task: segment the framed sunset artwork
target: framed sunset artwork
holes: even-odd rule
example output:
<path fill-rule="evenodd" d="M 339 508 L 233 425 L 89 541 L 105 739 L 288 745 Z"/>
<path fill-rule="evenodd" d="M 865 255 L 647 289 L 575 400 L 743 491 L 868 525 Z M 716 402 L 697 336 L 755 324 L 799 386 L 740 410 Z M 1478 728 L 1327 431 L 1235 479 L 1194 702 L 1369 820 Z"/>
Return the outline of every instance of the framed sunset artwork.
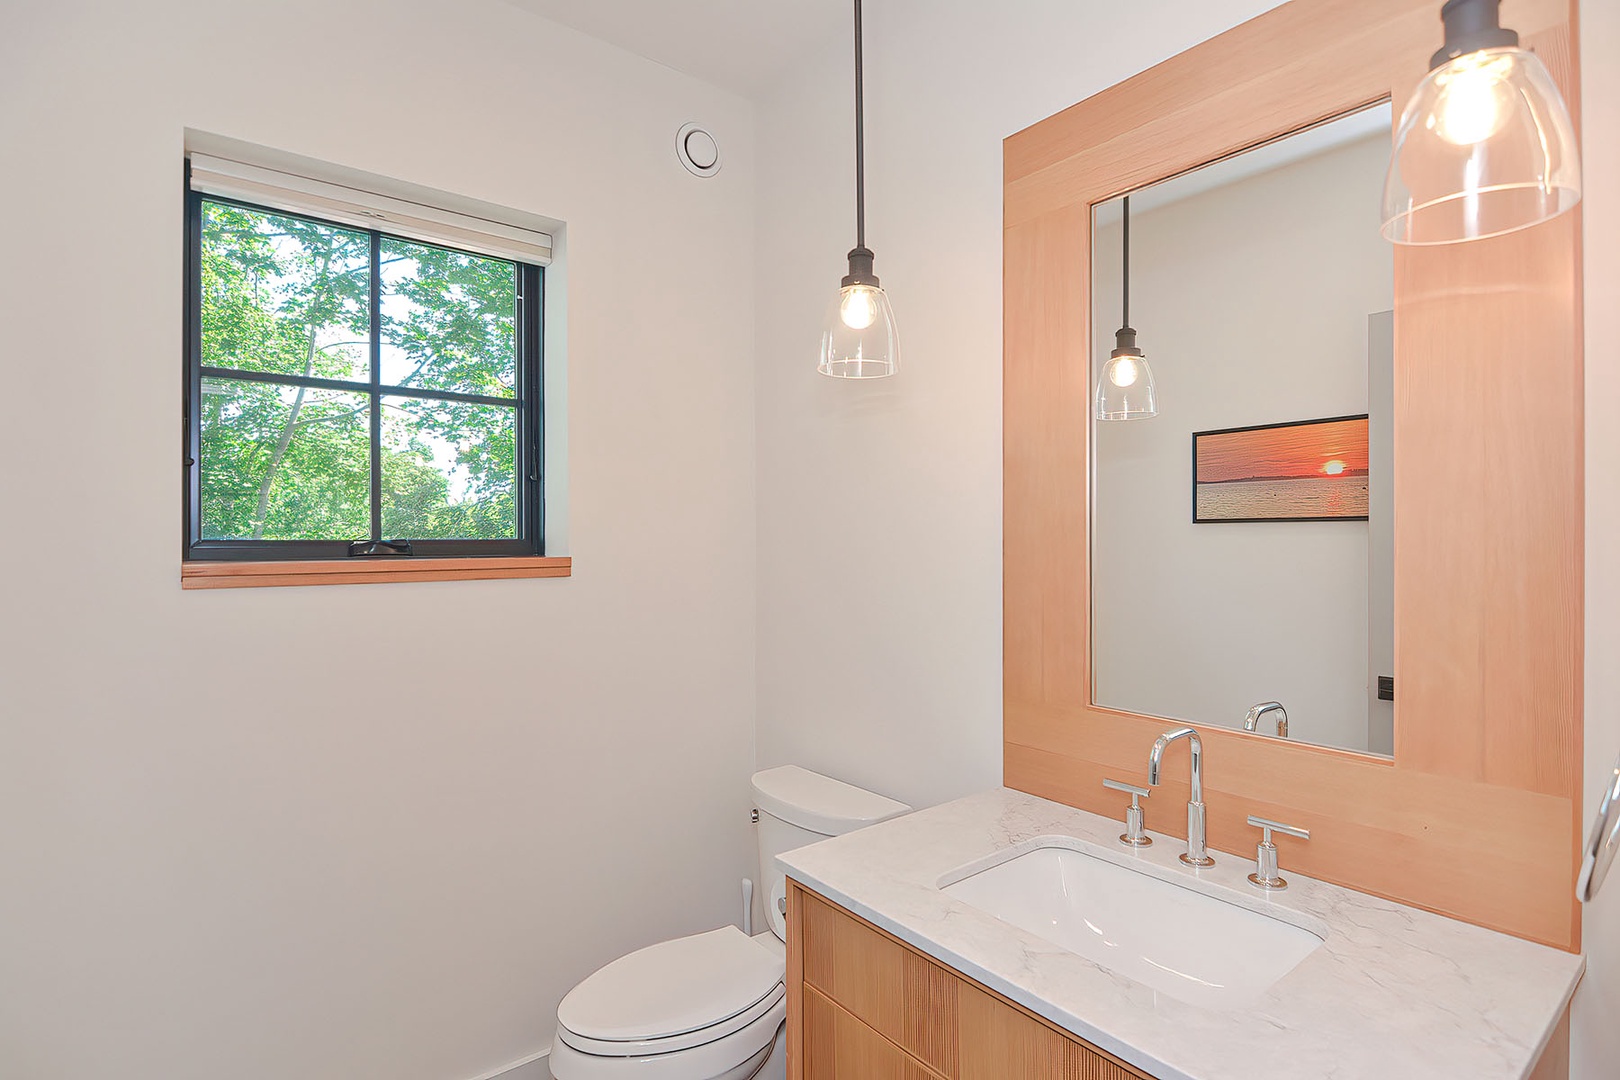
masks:
<path fill-rule="evenodd" d="M 1369 515 L 1369 417 L 1361 415 L 1279 424 L 1198 432 L 1193 434 L 1193 518 L 1195 523 L 1294 521 L 1365 521 Z"/>

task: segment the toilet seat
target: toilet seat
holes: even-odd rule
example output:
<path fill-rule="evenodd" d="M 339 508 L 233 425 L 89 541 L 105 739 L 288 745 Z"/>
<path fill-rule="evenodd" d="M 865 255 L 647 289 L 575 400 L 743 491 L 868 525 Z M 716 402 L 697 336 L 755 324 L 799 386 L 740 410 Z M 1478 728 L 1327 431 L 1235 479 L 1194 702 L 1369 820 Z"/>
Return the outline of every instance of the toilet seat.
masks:
<path fill-rule="evenodd" d="M 558 1026 L 552 1061 L 553 1071 L 563 1080 L 633 1076 L 642 1080 L 704 1080 L 731 1075 L 750 1076 L 749 1066 L 763 1053 L 767 1054 L 785 1017 L 785 959 L 781 952 L 762 945 L 730 926 L 706 933 L 657 944 L 622 957 L 587 978 L 565 997 L 558 1010 Z"/>
<path fill-rule="evenodd" d="M 603 1040 L 586 1037 L 559 1025 L 557 1037 L 575 1049 L 587 1054 L 609 1057 L 637 1057 L 668 1053 L 713 1043 L 747 1027 L 770 1012 L 785 1010 L 785 985 L 779 983 L 767 996 L 744 1011 L 711 1026 L 673 1036 L 635 1040 Z"/>
<path fill-rule="evenodd" d="M 581 1053 L 560 1038 L 554 1041 L 549 1061 L 552 1075 L 559 1080 L 750 1080 L 770 1056 L 785 1018 L 785 999 L 750 1026 L 712 1043 L 670 1053 L 635 1057 L 604 1057 Z"/>

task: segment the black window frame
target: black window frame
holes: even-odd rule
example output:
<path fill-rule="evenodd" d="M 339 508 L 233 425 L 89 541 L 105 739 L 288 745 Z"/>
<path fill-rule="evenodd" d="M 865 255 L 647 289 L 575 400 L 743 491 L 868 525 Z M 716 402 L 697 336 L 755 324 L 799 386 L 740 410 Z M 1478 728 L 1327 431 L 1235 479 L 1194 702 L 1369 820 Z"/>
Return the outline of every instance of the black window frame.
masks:
<path fill-rule="evenodd" d="M 422 239 L 331 221 L 315 215 L 191 190 L 188 161 L 185 190 L 185 260 L 183 436 L 183 560 L 194 562 L 222 562 L 544 556 L 544 267 Z M 201 319 L 202 205 L 206 201 L 305 221 L 370 237 L 370 377 L 366 383 L 207 367 L 202 364 Z M 369 394 L 371 517 L 370 537 L 324 540 L 203 539 L 201 532 L 201 387 L 205 376 L 265 385 L 303 386 Z M 513 399 L 387 385 L 380 382 L 381 303 L 380 248 L 385 238 L 513 263 L 516 268 L 516 385 Z M 381 536 L 381 400 L 384 395 L 495 405 L 514 408 L 517 445 L 515 455 L 516 539 L 419 539 Z"/>

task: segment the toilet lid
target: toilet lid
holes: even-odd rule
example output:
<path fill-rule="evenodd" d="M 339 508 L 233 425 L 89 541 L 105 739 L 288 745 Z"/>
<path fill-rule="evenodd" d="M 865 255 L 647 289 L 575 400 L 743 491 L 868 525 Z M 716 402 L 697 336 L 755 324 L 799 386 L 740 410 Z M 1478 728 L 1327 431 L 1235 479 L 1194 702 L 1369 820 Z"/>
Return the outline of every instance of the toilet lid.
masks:
<path fill-rule="evenodd" d="M 657 944 L 615 960 L 584 980 L 564 998 L 558 1009 L 558 1023 L 569 1031 L 589 1039 L 608 1041 L 637 1041 L 675 1036 L 717 1025 L 754 1006 L 780 986 L 785 976 L 785 961 L 751 940 L 733 925 L 713 931 Z"/>

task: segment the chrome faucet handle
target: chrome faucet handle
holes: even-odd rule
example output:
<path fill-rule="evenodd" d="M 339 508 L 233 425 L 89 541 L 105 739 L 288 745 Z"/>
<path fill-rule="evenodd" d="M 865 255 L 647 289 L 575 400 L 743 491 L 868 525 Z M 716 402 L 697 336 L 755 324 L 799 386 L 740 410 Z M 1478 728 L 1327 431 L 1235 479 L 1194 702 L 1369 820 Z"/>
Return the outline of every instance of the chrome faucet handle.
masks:
<path fill-rule="evenodd" d="M 1153 842 L 1151 837 L 1147 836 L 1144 829 L 1144 814 L 1139 800 L 1151 796 L 1150 789 L 1111 779 L 1104 778 L 1103 787 L 1131 795 L 1131 805 L 1126 811 L 1126 832 L 1120 835 L 1119 840 L 1122 844 L 1134 847 L 1150 846 Z"/>
<path fill-rule="evenodd" d="M 1262 829 L 1262 838 L 1257 849 L 1257 872 L 1248 875 L 1248 880 L 1257 887 L 1268 890 L 1279 891 L 1287 888 L 1288 882 L 1280 876 L 1277 848 L 1272 839 L 1272 833 L 1276 832 L 1306 840 L 1310 840 L 1310 832 L 1306 829 L 1251 815 L 1247 819 L 1249 825 Z"/>

